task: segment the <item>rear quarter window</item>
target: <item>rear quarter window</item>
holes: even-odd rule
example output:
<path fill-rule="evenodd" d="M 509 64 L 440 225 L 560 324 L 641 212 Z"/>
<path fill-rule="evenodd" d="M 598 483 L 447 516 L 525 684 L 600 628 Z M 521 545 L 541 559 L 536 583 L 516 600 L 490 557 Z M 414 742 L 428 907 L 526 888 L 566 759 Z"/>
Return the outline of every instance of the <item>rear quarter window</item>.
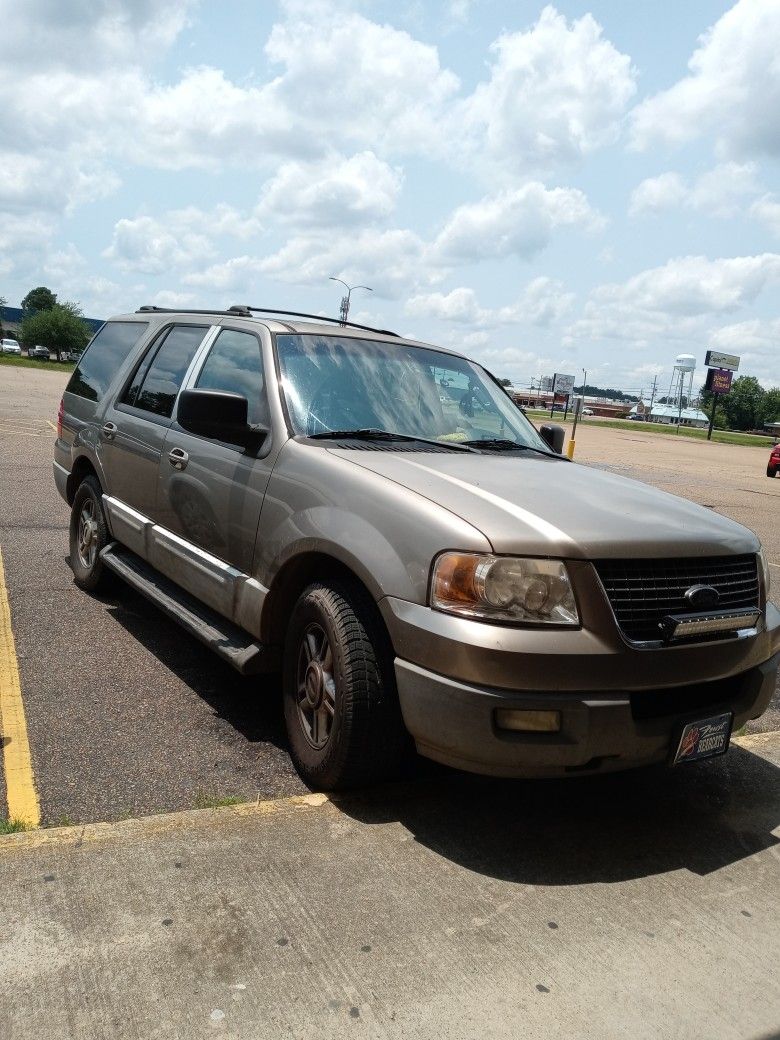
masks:
<path fill-rule="evenodd" d="M 91 341 L 81 358 L 66 388 L 68 392 L 89 400 L 97 402 L 102 398 L 119 369 L 148 327 L 148 322 L 107 322 Z"/>

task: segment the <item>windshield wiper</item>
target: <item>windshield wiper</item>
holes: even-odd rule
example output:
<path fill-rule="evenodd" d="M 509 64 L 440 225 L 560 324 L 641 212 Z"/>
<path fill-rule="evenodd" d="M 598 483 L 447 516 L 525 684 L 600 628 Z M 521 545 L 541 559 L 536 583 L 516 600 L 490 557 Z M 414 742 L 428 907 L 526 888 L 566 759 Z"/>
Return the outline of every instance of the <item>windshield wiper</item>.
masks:
<path fill-rule="evenodd" d="M 465 441 L 461 443 L 474 448 L 484 447 L 493 450 L 503 450 L 530 451 L 541 455 L 545 457 L 563 458 L 556 453 L 506 439 L 494 438 L 496 439 L 478 439 Z"/>
<path fill-rule="evenodd" d="M 465 442 L 445 441 L 371 428 L 328 431 L 308 435 L 310 439 L 359 439 L 364 440 L 416 442 L 434 445 L 440 448 L 459 450 L 474 453 L 476 449 Z"/>

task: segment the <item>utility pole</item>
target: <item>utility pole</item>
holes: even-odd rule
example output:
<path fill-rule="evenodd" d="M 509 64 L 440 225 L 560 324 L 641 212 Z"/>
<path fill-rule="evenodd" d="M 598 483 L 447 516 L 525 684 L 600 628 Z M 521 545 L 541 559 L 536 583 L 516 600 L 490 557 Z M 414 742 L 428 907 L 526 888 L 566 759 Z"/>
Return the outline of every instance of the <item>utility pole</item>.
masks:
<path fill-rule="evenodd" d="M 342 298 L 340 304 L 340 321 L 342 325 L 347 325 L 351 298 L 351 292 L 357 289 L 363 289 L 367 291 L 373 291 L 370 287 L 363 285 L 350 286 L 341 279 L 333 276 L 329 276 L 329 280 L 334 280 L 345 286 L 347 290 L 347 295 Z"/>
<path fill-rule="evenodd" d="M 657 388 L 657 375 L 654 377 L 653 384 L 650 405 L 649 412 L 651 417 L 652 413 L 652 410 Z"/>

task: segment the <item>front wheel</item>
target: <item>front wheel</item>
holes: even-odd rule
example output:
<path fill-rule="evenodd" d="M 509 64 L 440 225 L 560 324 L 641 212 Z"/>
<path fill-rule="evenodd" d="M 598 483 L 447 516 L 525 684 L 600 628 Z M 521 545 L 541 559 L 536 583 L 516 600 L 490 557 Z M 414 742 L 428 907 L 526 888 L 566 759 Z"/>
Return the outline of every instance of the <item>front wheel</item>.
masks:
<path fill-rule="evenodd" d="M 70 563 L 76 584 L 81 588 L 88 591 L 95 591 L 105 581 L 105 570 L 99 554 L 110 540 L 102 506 L 102 490 L 96 476 L 87 476 L 77 488 L 72 507 L 70 525 Z"/>
<path fill-rule="evenodd" d="M 402 721 L 393 673 L 392 656 L 374 605 L 360 587 L 344 582 L 310 585 L 300 596 L 292 612 L 285 643 L 284 664 L 284 710 L 292 760 L 303 779 L 313 788 L 335 790 L 376 783 L 395 774 L 409 742 Z"/>

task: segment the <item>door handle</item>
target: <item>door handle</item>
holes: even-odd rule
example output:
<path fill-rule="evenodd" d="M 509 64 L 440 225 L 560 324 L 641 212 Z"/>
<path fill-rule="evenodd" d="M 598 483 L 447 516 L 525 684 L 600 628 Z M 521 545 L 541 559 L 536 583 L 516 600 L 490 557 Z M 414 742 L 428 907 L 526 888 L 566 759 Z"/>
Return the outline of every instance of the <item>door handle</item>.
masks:
<path fill-rule="evenodd" d="M 117 432 L 117 425 L 110 421 L 103 424 L 102 430 L 101 432 L 105 440 L 113 440 Z"/>
<path fill-rule="evenodd" d="M 180 448 L 174 448 L 169 452 L 168 457 L 170 462 L 173 467 L 178 470 L 183 470 L 186 466 L 189 460 L 189 457 L 187 452 Z"/>

